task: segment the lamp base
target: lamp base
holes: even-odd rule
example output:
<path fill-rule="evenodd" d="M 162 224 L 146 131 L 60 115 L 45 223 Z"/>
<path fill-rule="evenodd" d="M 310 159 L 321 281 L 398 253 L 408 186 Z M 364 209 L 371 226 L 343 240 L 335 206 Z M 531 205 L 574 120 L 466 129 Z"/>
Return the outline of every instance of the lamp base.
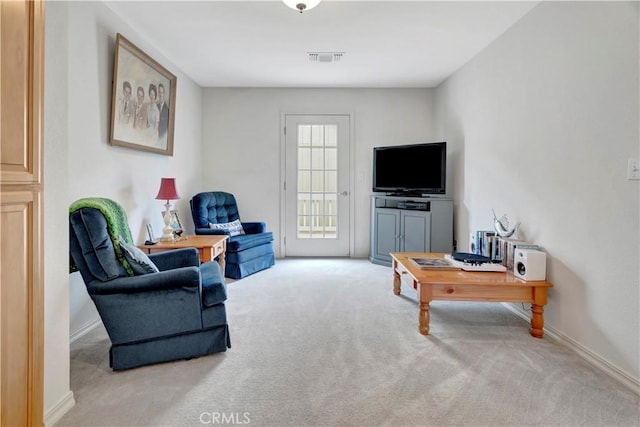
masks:
<path fill-rule="evenodd" d="M 163 229 L 163 233 L 159 240 L 164 242 L 169 241 L 174 241 L 174 231 L 171 225 L 171 217 L 170 208 L 171 206 L 168 200 L 165 206 L 164 220 L 165 224 Z"/>
<path fill-rule="evenodd" d="M 162 242 L 174 241 L 174 237 L 173 234 L 169 235 L 168 236 L 163 234 L 158 240 Z"/>

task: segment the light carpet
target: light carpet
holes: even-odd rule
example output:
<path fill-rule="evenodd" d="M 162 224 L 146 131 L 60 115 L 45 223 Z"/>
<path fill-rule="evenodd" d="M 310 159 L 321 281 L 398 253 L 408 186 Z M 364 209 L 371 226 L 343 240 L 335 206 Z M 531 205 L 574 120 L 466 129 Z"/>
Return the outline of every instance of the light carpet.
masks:
<path fill-rule="evenodd" d="M 355 259 L 284 259 L 270 269 L 228 284 L 228 311 L 232 348 L 225 353 L 113 373 L 108 366 L 108 338 L 103 328 L 96 329 L 71 345 L 71 387 L 77 403 L 56 425 L 61 426 L 191 426 L 214 425 L 289 426 L 635 426 L 640 424 L 639 396 L 584 361 L 571 350 L 550 339 L 535 339 L 528 334 L 529 324 L 498 303 L 434 302 L 431 306 L 431 328 L 429 337 L 418 334 L 418 309 L 414 290 L 403 284 L 401 297 L 393 294 L 391 269 Z"/>

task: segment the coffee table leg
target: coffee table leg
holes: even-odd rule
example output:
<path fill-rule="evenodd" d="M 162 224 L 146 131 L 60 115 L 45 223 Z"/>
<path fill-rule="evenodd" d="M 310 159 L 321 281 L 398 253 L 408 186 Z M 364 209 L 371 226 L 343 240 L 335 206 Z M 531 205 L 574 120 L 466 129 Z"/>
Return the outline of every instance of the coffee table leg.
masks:
<path fill-rule="evenodd" d="M 537 338 L 543 338 L 544 317 L 543 319 L 544 308 L 543 308 L 547 301 L 547 289 L 540 287 L 534 287 L 533 294 L 532 314 L 531 321 L 531 325 L 530 334 Z"/>
<path fill-rule="evenodd" d="M 415 286 L 418 293 L 419 309 L 419 332 L 423 335 L 429 335 L 430 311 L 430 303 L 432 299 L 432 289 L 431 285 L 421 283 L 417 282 Z"/>
<path fill-rule="evenodd" d="M 396 295 L 400 295 L 400 293 L 401 281 L 400 276 L 397 270 L 397 266 L 398 266 L 397 262 L 394 258 L 392 266 L 393 272 L 393 280 L 394 294 Z"/>
<path fill-rule="evenodd" d="M 423 335 L 429 335 L 429 326 L 430 318 L 429 309 L 430 307 L 428 302 L 420 302 L 419 307 L 420 307 L 419 314 L 419 332 Z"/>
<path fill-rule="evenodd" d="M 543 338 L 543 327 L 544 323 L 543 318 L 543 310 L 544 312 L 543 306 L 532 304 L 532 313 L 530 334 L 537 338 Z"/>

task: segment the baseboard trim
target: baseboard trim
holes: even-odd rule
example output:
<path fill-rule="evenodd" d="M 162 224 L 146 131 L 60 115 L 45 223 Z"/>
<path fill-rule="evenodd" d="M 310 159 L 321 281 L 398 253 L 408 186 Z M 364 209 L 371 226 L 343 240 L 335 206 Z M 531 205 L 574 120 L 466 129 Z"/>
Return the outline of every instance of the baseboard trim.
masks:
<path fill-rule="evenodd" d="M 569 348 L 581 357 L 588 363 L 624 385 L 636 394 L 640 395 L 640 380 L 623 371 L 605 359 L 591 351 L 579 343 L 557 330 L 548 326 L 544 326 L 544 330 L 545 336 L 550 338 Z M 525 311 L 519 306 L 513 303 L 502 303 L 502 305 L 520 317 L 529 322 L 531 318 L 529 313 Z"/>
<path fill-rule="evenodd" d="M 99 318 L 83 326 L 79 329 L 75 331 L 70 334 L 70 343 L 72 343 L 90 332 L 97 327 L 101 325 L 101 321 Z"/>
<path fill-rule="evenodd" d="M 46 412 L 44 418 L 44 423 L 46 427 L 55 425 L 75 404 L 74 396 L 72 391 L 69 391 L 58 403 L 48 410 Z"/>

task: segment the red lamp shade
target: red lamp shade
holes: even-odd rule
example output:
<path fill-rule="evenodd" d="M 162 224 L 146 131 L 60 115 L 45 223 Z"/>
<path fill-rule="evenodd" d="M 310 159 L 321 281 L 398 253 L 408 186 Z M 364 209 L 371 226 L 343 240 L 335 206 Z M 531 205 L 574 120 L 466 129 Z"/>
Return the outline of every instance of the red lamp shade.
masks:
<path fill-rule="evenodd" d="M 155 199 L 164 200 L 173 200 L 180 199 L 180 196 L 178 194 L 175 183 L 175 178 L 161 178 L 161 183 L 159 191 Z"/>

